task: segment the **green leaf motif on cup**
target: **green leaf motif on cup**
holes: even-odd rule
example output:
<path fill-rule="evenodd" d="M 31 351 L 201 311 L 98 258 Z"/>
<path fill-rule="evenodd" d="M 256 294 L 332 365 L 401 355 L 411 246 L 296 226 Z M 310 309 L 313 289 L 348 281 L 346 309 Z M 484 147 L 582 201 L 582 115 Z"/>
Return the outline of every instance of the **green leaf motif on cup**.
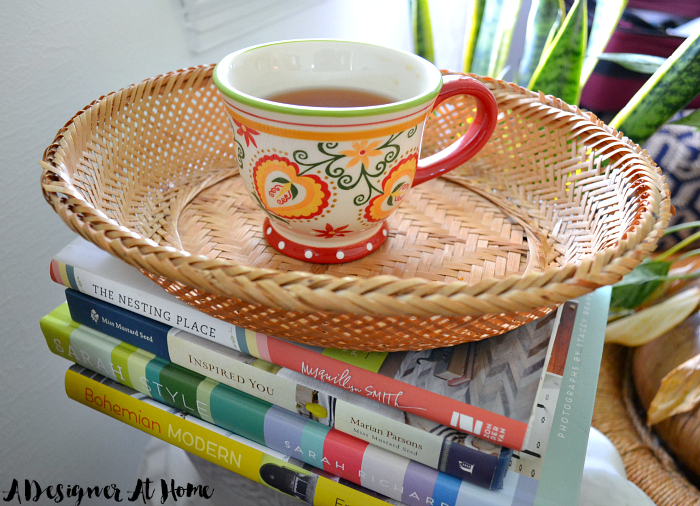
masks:
<path fill-rule="evenodd" d="M 352 142 L 350 148 L 338 151 L 341 147 L 339 142 L 318 142 L 317 147 L 318 155 L 300 149 L 293 152 L 293 159 L 300 167 L 299 175 L 304 175 L 312 171 L 320 172 L 321 169 L 328 177 L 335 179 L 339 189 L 346 191 L 363 188 L 353 199 L 353 204 L 359 207 L 366 204 L 376 195 L 384 194 L 377 179 L 383 176 L 392 163 L 397 160 L 401 151 L 401 147 L 397 140 L 405 131 L 390 135 L 386 140 L 364 140 Z M 417 130 L 416 126 L 407 131 L 407 138 L 413 137 Z M 380 159 L 374 164 L 376 158 Z"/>
<path fill-rule="evenodd" d="M 391 191 L 391 193 L 387 199 L 387 204 L 391 206 L 394 205 L 394 195 L 398 193 L 400 190 L 404 189 L 405 183 L 406 182 L 398 182 Z"/>
<path fill-rule="evenodd" d="M 245 151 L 235 132 L 236 132 L 236 128 L 235 124 L 229 116 L 229 122 L 234 133 L 234 142 L 236 146 L 236 157 L 238 164 L 239 169 L 243 167 L 243 163 L 245 158 Z"/>
<path fill-rule="evenodd" d="M 274 179 L 271 181 L 285 185 L 290 184 L 289 189 L 291 196 L 291 200 L 295 199 L 298 195 L 299 191 L 295 184 L 291 183 L 288 179 L 281 177 L 279 177 Z"/>

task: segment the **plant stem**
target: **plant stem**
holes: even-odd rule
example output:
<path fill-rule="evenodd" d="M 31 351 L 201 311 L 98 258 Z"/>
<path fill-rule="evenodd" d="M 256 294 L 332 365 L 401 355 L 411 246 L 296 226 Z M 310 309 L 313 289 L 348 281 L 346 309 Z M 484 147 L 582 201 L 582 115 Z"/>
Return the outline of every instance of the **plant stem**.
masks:
<path fill-rule="evenodd" d="M 672 281 L 690 279 L 700 277 L 700 271 L 696 271 L 694 272 L 689 274 L 678 276 L 669 276 L 663 277 L 664 281 Z"/>
<path fill-rule="evenodd" d="M 668 235 L 676 232 L 690 228 L 695 228 L 700 226 L 700 221 L 692 221 L 694 222 L 689 222 L 676 225 L 669 227 L 664 231 L 664 235 Z"/>
<path fill-rule="evenodd" d="M 678 251 L 697 240 L 700 239 L 700 231 L 699 231 L 686 238 L 667 250 L 663 253 L 658 256 L 655 260 L 660 261 L 664 260 Z"/>
<path fill-rule="evenodd" d="M 685 253 L 678 258 L 678 261 L 685 260 L 694 256 L 700 255 L 700 249 L 696 249 Z"/>

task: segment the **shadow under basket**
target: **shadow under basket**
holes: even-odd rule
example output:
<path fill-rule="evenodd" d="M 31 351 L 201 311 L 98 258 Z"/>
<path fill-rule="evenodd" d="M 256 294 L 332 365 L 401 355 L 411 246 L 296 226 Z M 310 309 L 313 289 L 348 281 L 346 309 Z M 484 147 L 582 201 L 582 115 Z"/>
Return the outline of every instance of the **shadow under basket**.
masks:
<path fill-rule="evenodd" d="M 534 93 L 510 83 L 478 77 L 495 94 L 500 111 L 497 129 L 484 149 L 471 161 L 442 177 L 411 189 L 401 206 L 388 220 L 390 235 L 382 246 L 362 260 L 336 265 L 311 264 L 285 257 L 266 244 L 261 227 L 265 216 L 246 193 L 238 173 L 236 144 L 212 78 L 212 64 L 162 75 L 103 97 L 76 114 L 58 134 L 43 156 L 42 190 L 47 201 L 72 230 L 137 268 L 169 292 L 199 310 L 248 329 L 307 344 L 347 349 L 388 351 L 442 347 L 501 334 L 549 313 L 558 304 L 619 280 L 652 252 L 670 217 L 669 190 L 659 169 L 642 149 L 595 118 L 551 96 Z M 422 157 L 442 149 L 465 131 L 475 109 L 471 98 L 458 96 L 440 105 L 429 117 L 423 139 Z"/>

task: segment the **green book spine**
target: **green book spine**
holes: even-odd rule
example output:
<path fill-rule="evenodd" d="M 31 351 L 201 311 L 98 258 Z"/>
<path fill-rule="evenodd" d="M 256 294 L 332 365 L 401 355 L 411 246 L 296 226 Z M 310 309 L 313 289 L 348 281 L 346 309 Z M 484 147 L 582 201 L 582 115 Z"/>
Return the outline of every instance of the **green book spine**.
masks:
<path fill-rule="evenodd" d="M 366 489 L 318 475 L 303 467 L 302 463 L 254 443 L 187 414 L 169 408 L 129 388 L 74 364 L 67 372 L 65 379 L 65 387 L 68 397 L 84 405 L 231 471 L 309 504 L 320 506 L 377 506 L 388 504 L 380 496 Z M 283 475 L 288 480 L 274 480 L 275 475 Z"/>

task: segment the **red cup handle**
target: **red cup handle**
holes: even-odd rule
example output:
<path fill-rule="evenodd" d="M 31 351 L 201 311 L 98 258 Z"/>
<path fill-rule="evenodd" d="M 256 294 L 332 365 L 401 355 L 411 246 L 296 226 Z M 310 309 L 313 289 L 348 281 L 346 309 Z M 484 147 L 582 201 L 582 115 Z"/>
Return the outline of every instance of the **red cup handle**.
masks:
<path fill-rule="evenodd" d="M 491 136 L 496 126 L 498 113 L 497 104 L 494 96 L 486 86 L 471 77 L 455 75 L 443 76 L 443 86 L 433 106 L 433 110 L 443 101 L 453 96 L 460 95 L 468 95 L 474 97 L 477 107 L 476 114 L 470 127 L 460 139 L 444 149 L 419 161 L 412 187 L 420 184 L 452 170 L 471 158 L 484 146 Z"/>

